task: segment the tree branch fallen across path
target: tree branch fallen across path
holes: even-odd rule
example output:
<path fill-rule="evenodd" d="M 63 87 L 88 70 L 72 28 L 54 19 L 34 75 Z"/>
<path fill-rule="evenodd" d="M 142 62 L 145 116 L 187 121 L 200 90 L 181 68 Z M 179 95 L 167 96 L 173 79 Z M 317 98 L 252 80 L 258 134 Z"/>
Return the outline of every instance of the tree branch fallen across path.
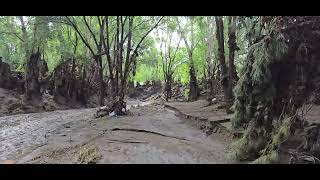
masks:
<path fill-rule="evenodd" d="M 146 130 L 140 129 L 124 128 L 112 128 L 114 129 L 110 129 L 104 130 L 104 133 L 110 131 L 129 131 L 138 132 L 149 133 L 162 136 L 166 137 L 173 138 L 180 140 L 189 141 L 188 139 L 182 137 L 170 136 L 172 135 L 167 135 L 157 132 Z"/>

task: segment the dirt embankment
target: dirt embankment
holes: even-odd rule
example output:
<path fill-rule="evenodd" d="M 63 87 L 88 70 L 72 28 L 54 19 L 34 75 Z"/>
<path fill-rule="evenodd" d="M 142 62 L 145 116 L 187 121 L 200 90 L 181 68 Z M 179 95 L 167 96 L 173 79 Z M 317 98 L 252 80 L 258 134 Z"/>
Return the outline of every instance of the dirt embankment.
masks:
<path fill-rule="evenodd" d="M 53 96 L 52 96 L 48 94 L 44 94 L 41 100 L 37 101 L 32 101 L 26 100 L 25 96 L 17 93 L 15 91 L 6 89 L 0 88 L 0 117 L 3 116 L 20 114 L 29 113 L 43 112 L 56 110 L 71 109 L 68 106 L 56 103 L 53 99 Z"/>

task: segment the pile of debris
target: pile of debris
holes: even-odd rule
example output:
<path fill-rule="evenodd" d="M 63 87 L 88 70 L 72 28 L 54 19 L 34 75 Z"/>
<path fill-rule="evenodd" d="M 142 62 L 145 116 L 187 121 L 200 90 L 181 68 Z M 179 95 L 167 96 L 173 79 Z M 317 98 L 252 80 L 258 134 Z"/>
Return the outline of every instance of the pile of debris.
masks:
<path fill-rule="evenodd" d="M 185 95 L 184 96 L 185 89 L 186 91 L 186 86 L 183 85 L 179 83 L 178 83 L 174 85 L 172 89 L 172 97 L 173 97 L 175 101 L 187 101 L 187 99 Z"/>
<path fill-rule="evenodd" d="M 98 118 L 106 116 L 119 116 L 126 115 L 127 113 L 126 106 L 126 102 L 122 100 L 121 99 L 118 95 L 116 98 L 109 101 L 106 106 L 100 107 L 97 111 L 95 115 L 96 118 Z"/>

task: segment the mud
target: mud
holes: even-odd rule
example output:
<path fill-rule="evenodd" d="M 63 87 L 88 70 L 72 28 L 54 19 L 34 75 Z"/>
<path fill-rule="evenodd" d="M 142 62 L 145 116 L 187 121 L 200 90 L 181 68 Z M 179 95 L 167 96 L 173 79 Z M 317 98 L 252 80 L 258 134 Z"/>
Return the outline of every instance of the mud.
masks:
<path fill-rule="evenodd" d="M 130 163 L 155 163 L 159 164 L 202 163 L 233 163 L 226 159 L 225 154 L 228 142 L 218 137 L 212 136 L 207 136 L 201 131 L 187 124 L 184 120 L 177 117 L 174 111 L 166 109 L 161 105 L 129 101 L 130 111 L 130 115 L 119 117 L 107 117 L 96 119 L 92 118 L 96 109 L 87 109 L 67 110 L 23 115 L 8 116 L 0 118 L 0 131 L 1 135 L 0 142 L 0 161 L 12 160 L 16 163 L 21 163 L 25 164 L 32 163 L 115 163 L 125 164 Z M 117 132 L 113 129 L 135 129 L 153 132 L 153 133 L 130 131 L 122 130 Z"/>

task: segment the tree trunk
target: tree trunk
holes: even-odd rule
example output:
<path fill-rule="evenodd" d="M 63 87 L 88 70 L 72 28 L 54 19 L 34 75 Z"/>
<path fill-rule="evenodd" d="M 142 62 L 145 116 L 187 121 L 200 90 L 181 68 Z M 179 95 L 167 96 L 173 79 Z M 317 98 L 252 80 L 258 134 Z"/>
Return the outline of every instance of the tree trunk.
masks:
<path fill-rule="evenodd" d="M 104 105 L 104 100 L 105 90 L 103 77 L 103 73 L 102 58 L 103 57 L 99 56 L 96 61 L 98 63 L 99 67 L 99 76 L 100 92 L 99 105 L 102 106 Z"/>
<path fill-rule="evenodd" d="M 213 41 L 213 35 L 212 28 L 213 30 L 212 23 L 212 19 L 209 17 L 207 17 L 208 30 L 207 39 L 207 73 L 206 82 L 207 96 L 208 99 L 212 99 L 214 94 L 213 79 L 214 81 L 214 68 L 212 55 Z"/>
<path fill-rule="evenodd" d="M 23 63 L 22 63 L 24 67 L 26 61 L 29 59 L 30 53 L 29 41 L 27 32 L 24 20 L 23 21 L 23 16 L 17 16 L 17 17 L 19 20 L 21 24 L 22 37 L 23 41 L 22 43 L 25 53 L 25 57 L 24 55 L 25 59 L 23 61 Z"/>
<path fill-rule="evenodd" d="M 195 69 L 192 55 L 195 47 L 194 38 L 194 17 L 191 17 L 191 43 L 189 44 L 187 40 L 187 38 L 182 29 L 178 20 L 178 18 L 176 18 L 181 36 L 184 41 L 187 48 L 189 59 L 190 64 L 189 71 L 190 80 L 189 84 L 190 88 L 189 95 L 189 101 L 193 101 L 197 100 L 200 94 L 200 92 L 197 81 Z"/>
<path fill-rule="evenodd" d="M 193 61 L 192 57 L 192 53 L 190 56 L 189 54 L 189 58 L 191 62 L 190 65 L 189 73 L 190 79 L 189 88 L 190 86 L 189 99 L 191 101 L 196 101 L 198 98 L 200 94 L 200 92 L 196 76 L 196 74 Z"/>
<path fill-rule="evenodd" d="M 165 75 L 165 85 L 166 99 L 167 103 L 170 98 L 171 100 L 172 94 L 172 75 L 171 75 L 172 73 L 170 72 L 166 74 Z"/>
<path fill-rule="evenodd" d="M 221 80 L 220 81 L 223 88 L 225 101 L 226 101 L 226 109 L 227 113 L 230 113 L 230 107 L 232 106 L 233 98 L 232 89 L 230 86 L 230 79 L 228 75 L 228 70 L 225 61 L 224 42 L 224 35 L 223 31 L 224 27 L 223 25 L 223 21 L 222 17 L 220 17 L 216 16 L 216 22 L 217 32 L 216 32 L 218 43 L 218 50 L 220 66 L 221 76 Z"/>
<path fill-rule="evenodd" d="M 11 73 L 10 67 L 8 63 L 2 61 L 2 57 L 0 55 L 0 87 L 3 88 L 8 88 L 8 85 L 13 82 L 10 82 L 10 80 Z"/>
<path fill-rule="evenodd" d="M 132 40 L 133 22 L 133 17 L 129 17 L 129 24 L 127 45 L 126 56 L 124 64 L 124 68 L 123 72 L 122 70 L 120 71 L 124 74 L 122 76 L 121 74 L 121 79 L 120 100 L 123 101 L 124 101 L 124 96 L 127 86 L 127 82 L 129 75 L 130 71 L 130 67 L 132 63 L 135 63 L 137 55 L 137 52 L 134 51 L 132 56 L 130 56 L 131 50 Z M 122 69 L 122 63 L 120 68 Z M 123 47 L 123 42 L 122 45 Z"/>
<path fill-rule="evenodd" d="M 228 72 L 230 79 L 231 87 L 235 86 L 234 85 L 234 82 L 238 81 L 239 77 L 237 75 L 236 69 L 234 64 L 234 60 L 235 52 L 240 49 L 239 48 L 236 43 L 236 24 L 235 17 L 230 16 L 229 19 L 229 23 L 228 34 L 229 38 L 228 42 L 229 52 L 229 72 Z"/>

